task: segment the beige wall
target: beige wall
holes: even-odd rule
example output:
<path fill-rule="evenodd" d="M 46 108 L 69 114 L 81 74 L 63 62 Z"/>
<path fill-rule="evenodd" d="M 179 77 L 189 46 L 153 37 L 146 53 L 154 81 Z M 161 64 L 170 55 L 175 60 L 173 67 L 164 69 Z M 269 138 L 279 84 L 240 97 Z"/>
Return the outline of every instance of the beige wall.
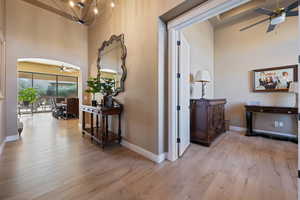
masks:
<path fill-rule="evenodd" d="M 6 87 L 10 90 L 7 90 L 7 135 L 13 135 L 17 134 L 16 123 L 17 88 L 17 67 L 17 58 L 41 58 L 57 60 L 75 65 L 81 68 L 82 79 L 85 84 L 87 76 L 87 28 L 49 12 L 41 9 L 19 0 L 8 0 L 6 5 L 7 13 L 7 67 L 6 78 L 7 76 Z M 84 88 L 81 86 L 79 91 L 81 94 Z"/>
<path fill-rule="evenodd" d="M 125 83 L 125 92 L 119 95 L 118 98 L 124 105 L 123 125 L 123 134 L 126 140 L 156 154 L 161 153 L 158 149 L 158 57 L 158 17 L 162 14 L 184 0 L 133 0 L 127 1 L 118 0 L 115 9 L 108 8 L 98 19 L 94 25 L 89 28 L 89 66 L 93 75 L 96 71 L 97 50 L 101 45 L 104 40 L 108 40 L 112 34 L 125 34 L 125 43 L 127 47 L 128 53 L 126 64 L 128 72 L 127 79 Z"/>
<path fill-rule="evenodd" d="M 5 131 L 6 127 L 5 120 L 6 122 L 5 117 L 6 112 L 5 105 L 5 100 L 0 98 L 0 145 L 2 144 L 5 139 L 6 135 Z M 5 17 L 4 12 L 5 14 L 4 4 L 4 0 L 0 0 L 0 34 L 4 34 L 4 28 L 5 30 L 4 23 Z M 0 79 L 4 77 L 0 75 Z M 1 84 L 1 80 L 0 82 Z"/>
<path fill-rule="evenodd" d="M 226 26 L 215 30 L 215 97 L 226 98 L 228 101 L 226 108 L 226 118 L 230 119 L 231 125 L 245 127 L 245 118 L 244 105 L 250 101 L 260 101 L 262 105 L 285 106 L 293 106 L 295 101 L 295 94 L 285 93 L 252 93 L 252 77 L 250 72 L 255 69 L 297 64 L 298 40 L 298 28 L 297 17 L 292 18 L 288 18 L 286 22 L 282 24 L 273 32 L 266 34 L 267 23 L 255 27 L 244 32 L 239 32 L 239 29 L 259 20 L 261 18 L 257 18 L 230 26 Z M 255 128 L 266 130 L 291 133 L 297 133 L 297 122 L 295 117 L 290 117 L 279 115 L 264 115 L 256 115 Z M 284 121 L 285 128 L 274 128 L 274 120 Z"/>
<path fill-rule="evenodd" d="M 209 21 L 205 21 L 200 23 L 191 25 L 183 30 L 183 32 L 190 46 L 190 64 L 191 62 L 190 71 L 193 78 L 194 78 L 196 74 L 199 70 L 205 70 L 209 71 L 211 78 L 211 82 L 207 84 L 205 92 L 205 98 L 214 98 L 214 30 L 212 26 Z M 191 98 L 201 98 L 202 94 L 202 88 L 201 83 L 197 82 L 191 82 Z"/>

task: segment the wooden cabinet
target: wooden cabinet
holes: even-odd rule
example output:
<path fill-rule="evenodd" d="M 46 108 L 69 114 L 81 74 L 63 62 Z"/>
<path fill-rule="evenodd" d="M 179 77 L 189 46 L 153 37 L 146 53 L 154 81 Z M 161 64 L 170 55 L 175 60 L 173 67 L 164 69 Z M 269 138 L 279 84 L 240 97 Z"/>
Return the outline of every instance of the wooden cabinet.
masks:
<path fill-rule="evenodd" d="M 191 138 L 191 142 L 193 142 L 205 145 L 210 146 L 214 139 L 215 139 L 221 134 L 225 132 L 225 109 L 226 99 L 192 99 L 191 102 L 190 118 L 191 122 L 190 124 Z"/>

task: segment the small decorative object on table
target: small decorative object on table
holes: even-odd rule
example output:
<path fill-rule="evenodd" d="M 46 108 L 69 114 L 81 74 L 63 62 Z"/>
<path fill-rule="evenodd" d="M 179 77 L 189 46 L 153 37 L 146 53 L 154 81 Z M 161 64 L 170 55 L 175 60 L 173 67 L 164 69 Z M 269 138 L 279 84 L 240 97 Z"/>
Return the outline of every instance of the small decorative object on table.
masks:
<path fill-rule="evenodd" d="M 295 98 L 295 103 L 294 107 L 298 107 L 298 82 L 293 82 L 290 84 L 289 90 L 290 91 L 288 92 L 295 93 L 296 99 Z"/>
<path fill-rule="evenodd" d="M 100 78 L 93 78 L 91 76 L 87 82 L 88 88 L 86 91 L 87 93 L 91 93 L 93 97 L 92 102 L 92 106 L 95 107 L 97 106 L 97 102 L 95 98 L 95 94 L 100 92 L 101 91 L 101 87 Z"/>
<path fill-rule="evenodd" d="M 206 70 L 202 70 L 198 71 L 195 77 L 195 80 L 193 81 L 197 82 L 201 82 L 202 84 L 202 93 L 201 98 L 203 99 L 205 96 L 205 87 L 207 83 L 211 81 L 210 75 L 208 71 Z"/>
<path fill-rule="evenodd" d="M 109 108 L 113 106 L 113 100 L 112 95 L 114 91 L 115 83 L 113 79 L 105 78 L 101 78 L 100 87 L 100 92 L 103 96 L 103 106 Z"/>
<path fill-rule="evenodd" d="M 23 130 L 23 126 L 24 128 L 23 121 L 22 123 L 19 117 L 17 119 L 17 126 L 19 135 L 20 137 Z"/>

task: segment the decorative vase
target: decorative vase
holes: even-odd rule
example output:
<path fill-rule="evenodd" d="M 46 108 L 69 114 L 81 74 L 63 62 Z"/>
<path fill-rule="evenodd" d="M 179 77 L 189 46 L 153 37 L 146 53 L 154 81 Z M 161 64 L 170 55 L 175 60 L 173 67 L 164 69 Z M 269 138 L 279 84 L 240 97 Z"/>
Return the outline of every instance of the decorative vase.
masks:
<path fill-rule="evenodd" d="M 23 130 L 23 126 L 24 128 L 23 122 L 21 122 L 20 118 L 18 118 L 17 122 L 17 126 L 19 135 L 20 137 Z"/>
<path fill-rule="evenodd" d="M 103 103 L 104 107 L 109 107 L 107 108 L 113 107 L 113 100 L 112 96 L 108 95 L 110 96 L 104 96 L 103 99 Z"/>
<path fill-rule="evenodd" d="M 30 102 L 28 101 L 23 101 L 24 106 L 27 107 L 29 106 Z"/>
<path fill-rule="evenodd" d="M 92 105 L 93 107 L 97 107 L 97 101 L 96 100 L 92 100 Z"/>

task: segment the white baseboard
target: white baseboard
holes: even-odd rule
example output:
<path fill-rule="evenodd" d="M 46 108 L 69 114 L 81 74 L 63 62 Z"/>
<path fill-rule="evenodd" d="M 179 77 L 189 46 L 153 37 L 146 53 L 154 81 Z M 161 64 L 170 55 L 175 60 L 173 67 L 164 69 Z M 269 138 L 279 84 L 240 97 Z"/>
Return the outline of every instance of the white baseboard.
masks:
<path fill-rule="evenodd" d="M 5 142 L 6 144 L 5 140 L 1 142 L 3 143 L 1 144 L 0 145 L 0 155 L 1 155 L 5 146 Z"/>
<path fill-rule="evenodd" d="M 246 131 L 246 128 L 237 126 L 230 126 L 230 130 L 232 131 L 236 131 L 241 132 Z"/>
<path fill-rule="evenodd" d="M 264 130 L 257 129 L 253 129 L 253 131 L 258 132 L 271 134 L 285 136 L 294 136 L 294 134 L 296 138 L 297 136 L 295 134 L 291 133 L 284 133 L 272 131 Z M 247 129 L 243 127 L 234 126 L 230 126 L 230 130 L 233 131 L 241 132 L 245 132 Z"/>
<path fill-rule="evenodd" d="M 17 141 L 19 139 L 19 135 L 17 134 L 18 135 L 7 136 L 5 140 L 5 142 L 10 142 Z"/>
<path fill-rule="evenodd" d="M 134 144 L 132 144 L 124 140 L 123 139 L 121 144 L 125 147 L 145 157 L 151 160 L 156 163 L 160 163 L 162 162 L 166 159 L 166 155 L 167 154 L 163 153 L 159 155 L 157 155 L 142 148 Z"/>

